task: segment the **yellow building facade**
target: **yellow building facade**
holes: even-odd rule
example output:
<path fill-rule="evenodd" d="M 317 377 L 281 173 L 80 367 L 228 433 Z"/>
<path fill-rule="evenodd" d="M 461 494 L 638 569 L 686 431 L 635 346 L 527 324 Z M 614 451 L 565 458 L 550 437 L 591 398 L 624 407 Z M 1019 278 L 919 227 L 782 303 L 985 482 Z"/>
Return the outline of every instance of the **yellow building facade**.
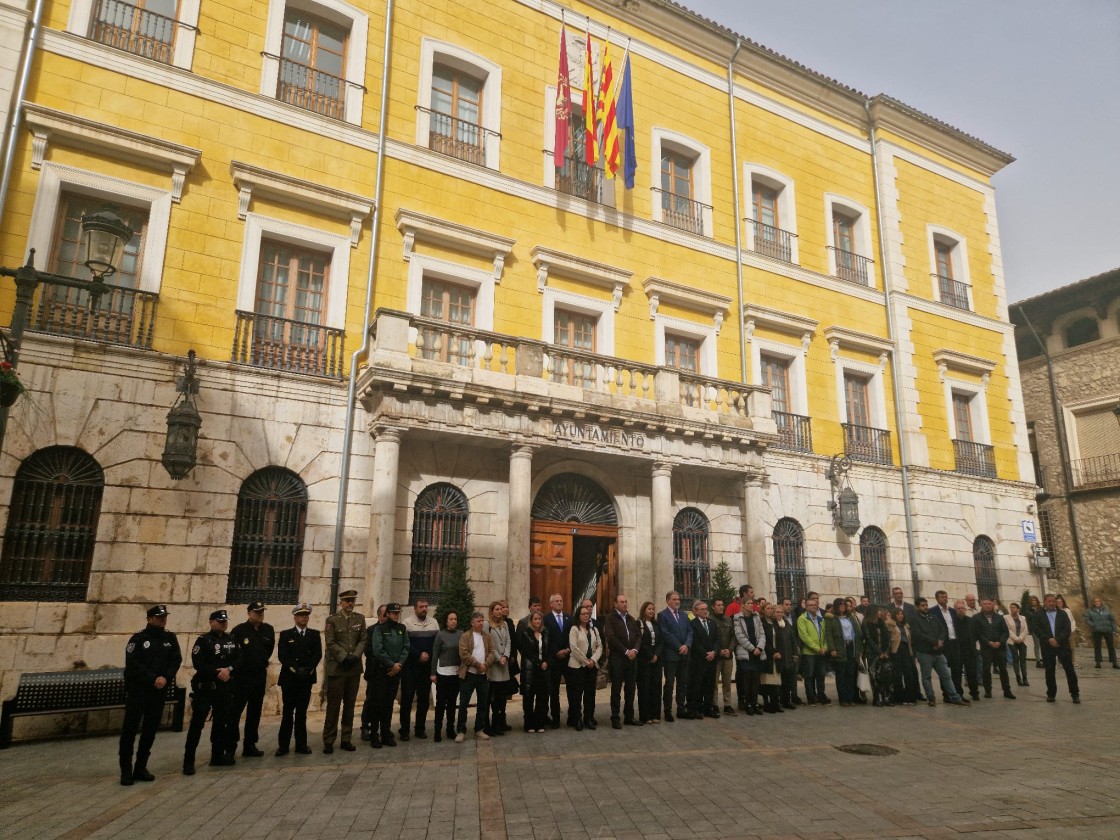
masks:
<path fill-rule="evenodd" d="M 339 588 L 358 587 L 367 613 L 384 601 L 436 597 L 449 562 L 465 558 L 478 601 L 508 595 L 517 610 L 529 594 L 659 601 L 668 588 L 703 598 L 717 563 L 768 596 L 884 594 L 892 586 L 1013 596 L 1031 581 L 1022 527 L 1034 490 L 990 178 L 1011 157 L 888 96 L 868 97 L 663 0 L 636 3 L 499 0 L 497 4 L 302 1 L 45 2 L 14 130 L 6 134 L 0 260 L 67 275 L 85 278 L 81 217 L 108 202 L 136 232 L 96 309 L 82 292 L 39 286 L 18 357 L 25 394 L 9 409 L 0 467 L 4 533 L 0 597 L 13 621 L 0 635 L 4 695 L 19 672 L 113 663 L 143 604 L 166 601 L 184 631 L 220 604 L 309 601 L 324 613 Z M 616 76 L 629 57 L 635 118 L 633 188 L 582 161 L 583 133 L 575 131 L 564 167 L 553 162 L 561 27 L 565 27 L 574 125 L 580 121 L 587 34 L 596 78 L 608 42 Z M 200 358 L 198 466 L 175 481 L 159 465 L 178 374 L 190 349 Z M 841 529 L 829 506 L 847 486 L 859 496 L 859 526 Z M 0 286 L 0 311 L 16 307 L 11 283 Z"/>

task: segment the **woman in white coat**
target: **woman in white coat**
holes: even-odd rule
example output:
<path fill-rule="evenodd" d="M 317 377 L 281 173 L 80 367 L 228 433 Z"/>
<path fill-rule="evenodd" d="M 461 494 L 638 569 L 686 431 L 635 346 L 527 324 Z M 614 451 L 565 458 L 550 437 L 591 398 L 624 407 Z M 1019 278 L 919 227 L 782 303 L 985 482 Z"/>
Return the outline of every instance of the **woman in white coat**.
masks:
<path fill-rule="evenodd" d="M 597 675 L 603 651 L 602 642 L 598 631 L 591 624 L 591 608 L 585 605 L 579 611 L 569 631 L 569 643 L 570 655 L 566 674 L 568 709 L 568 725 L 579 731 L 585 727 L 594 730 L 597 725 L 595 718 L 595 697 L 597 685 Z"/>

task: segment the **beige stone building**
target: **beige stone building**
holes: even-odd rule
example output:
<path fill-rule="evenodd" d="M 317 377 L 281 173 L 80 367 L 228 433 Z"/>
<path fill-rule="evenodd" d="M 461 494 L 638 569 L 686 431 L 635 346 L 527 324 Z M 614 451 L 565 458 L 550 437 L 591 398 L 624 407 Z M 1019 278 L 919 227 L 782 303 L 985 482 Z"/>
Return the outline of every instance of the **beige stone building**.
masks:
<path fill-rule="evenodd" d="M 1031 448 L 1039 477 L 1038 514 L 1040 537 L 1051 558 L 1047 590 L 1091 598 L 1120 579 L 1120 269 L 1116 269 L 1011 305 L 1010 316 L 1015 328 L 1026 414 L 1031 434 Z"/>

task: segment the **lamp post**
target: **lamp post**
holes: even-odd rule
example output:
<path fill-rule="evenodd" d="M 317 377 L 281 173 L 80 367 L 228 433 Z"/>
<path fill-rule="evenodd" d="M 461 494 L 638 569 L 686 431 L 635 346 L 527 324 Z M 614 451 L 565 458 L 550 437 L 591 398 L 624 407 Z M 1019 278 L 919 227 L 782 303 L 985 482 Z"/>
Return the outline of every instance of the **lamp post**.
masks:
<path fill-rule="evenodd" d="M 825 476 L 830 480 L 832 498 L 828 504 L 828 509 L 832 512 L 834 525 L 850 537 L 855 535 L 860 527 L 858 506 L 859 500 L 858 496 L 852 488 L 848 475 L 851 465 L 851 460 L 848 456 L 834 455 Z"/>
<path fill-rule="evenodd" d="M 86 255 L 84 265 L 92 272 L 90 281 L 38 270 L 34 265 L 35 249 L 30 249 L 26 264 L 18 268 L 0 267 L 0 275 L 15 278 L 16 295 L 9 335 L 4 347 L 6 360 L 14 371 L 18 363 L 22 339 L 29 320 L 35 293 L 40 283 L 84 290 L 89 293 L 90 311 L 96 311 L 102 295 L 109 291 L 104 279 L 112 276 L 120 263 L 124 248 L 135 233 L 112 208 L 107 207 L 80 218 Z M 0 450 L 6 434 L 7 408 L 0 408 Z"/>

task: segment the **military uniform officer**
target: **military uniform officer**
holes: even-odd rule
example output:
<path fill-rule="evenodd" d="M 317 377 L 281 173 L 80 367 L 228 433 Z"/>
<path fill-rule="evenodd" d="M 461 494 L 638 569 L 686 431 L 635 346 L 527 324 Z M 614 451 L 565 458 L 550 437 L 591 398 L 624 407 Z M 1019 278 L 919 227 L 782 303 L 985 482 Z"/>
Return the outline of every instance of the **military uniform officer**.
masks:
<path fill-rule="evenodd" d="M 234 755 L 237 741 L 237 725 L 234 689 L 235 672 L 240 662 L 240 652 L 236 641 L 225 630 L 228 624 L 228 613 L 223 609 L 210 613 L 210 632 L 197 638 L 192 650 L 192 660 L 196 673 L 192 680 L 192 715 L 186 740 L 183 767 L 183 775 L 194 775 L 195 754 L 208 714 L 213 713 L 210 738 L 212 747 L 210 766 L 232 766 L 235 762 Z"/>
<path fill-rule="evenodd" d="M 281 669 L 279 680 L 282 696 L 282 717 L 278 739 L 278 748 L 275 755 L 279 757 L 288 754 L 294 727 L 296 753 L 308 754 L 312 752 L 308 745 L 306 722 L 306 715 L 312 692 L 312 686 L 317 682 L 317 667 L 323 657 L 320 632 L 307 626 L 312 610 L 308 603 L 301 603 L 292 610 L 295 627 L 280 632 L 278 652 Z"/>
<path fill-rule="evenodd" d="M 234 684 L 236 699 L 236 721 L 244 714 L 243 746 L 242 755 L 246 757 L 260 757 L 265 754 L 257 748 L 258 730 L 266 688 L 269 662 L 275 647 L 275 632 L 272 626 L 264 622 L 265 604 L 255 600 L 247 606 L 247 621 L 235 627 L 231 634 L 237 643 L 241 653 L 241 659 L 238 677 Z"/>
<path fill-rule="evenodd" d="M 147 626 L 130 638 L 125 650 L 125 714 L 119 746 L 121 785 L 132 785 L 134 780 L 153 781 L 155 777 L 147 770 L 147 763 L 163 711 L 168 685 L 172 685 L 183 659 L 177 638 L 165 629 L 168 613 L 165 605 L 156 605 L 147 610 Z M 138 729 L 140 738 L 134 766 L 132 750 Z"/>
<path fill-rule="evenodd" d="M 323 734 L 323 754 L 331 754 L 338 730 L 340 707 L 342 712 L 341 748 L 353 752 L 352 734 L 355 703 L 362 672 L 361 656 L 366 642 L 366 618 L 354 610 L 357 594 L 355 590 L 340 592 L 340 607 L 338 612 L 328 617 L 324 634 L 326 650 L 325 662 L 327 705 Z"/>
<path fill-rule="evenodd" d="M 408 634 L 400 620 L 401 606 L 395 602 L 386 606 L 387 620 L 370 628 L 366 648 L 366 668 L 367 692 L 366 703 L 373 707 L 370 746 L 374 748 L 397 745 L 392 733 L 392 707 L 402 678 L 402 670 L 410 652 Z"/>

